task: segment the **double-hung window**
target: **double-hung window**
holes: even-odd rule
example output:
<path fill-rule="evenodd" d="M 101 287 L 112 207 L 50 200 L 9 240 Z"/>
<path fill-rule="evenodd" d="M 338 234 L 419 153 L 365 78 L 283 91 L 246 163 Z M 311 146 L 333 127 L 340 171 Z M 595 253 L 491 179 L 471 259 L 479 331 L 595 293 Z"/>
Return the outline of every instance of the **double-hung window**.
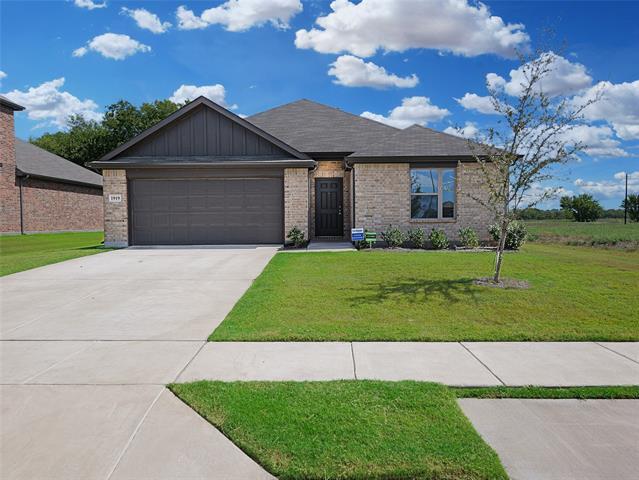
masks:
<path fill-rule="evenodd" d="M 455 189 L 455 169 L 451 168 L 411 168 L 410 172 L 411 180 L 411 219 L 451 219 L 455 218 L 456 196 Z"/>

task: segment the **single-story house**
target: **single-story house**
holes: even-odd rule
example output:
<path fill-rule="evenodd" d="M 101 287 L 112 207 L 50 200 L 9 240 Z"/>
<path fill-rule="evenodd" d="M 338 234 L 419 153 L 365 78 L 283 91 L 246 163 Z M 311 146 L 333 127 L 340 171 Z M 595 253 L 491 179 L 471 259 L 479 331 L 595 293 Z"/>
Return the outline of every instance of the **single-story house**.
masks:
<path fill-rule="evenodd" d="M 90 165 L 102 169 L 104 180 L 105 212 L 105 243 L 112 246 L 283 243 L 290 228 L 297 227 L 310 239 L 349 240 L 351 226 L 380 232 L 393 225 L 405 231 L 411 228 L 442 228 L 453 241 L 461 227 L 472 226 L 483 239 L 492 216 L 474 198 L 487 194 L 478 165 L 466 140 L 416 125 L 402 130 L 305 99 L 297 101 L 245 118 L 240 117 L 204 97 L 199 97 L 154 126 Z"/>
<path fill-rule="evenodd" d="M 0 220 L 0 234 L 75 231 L 94 231 L 103 229 L 103 211 L 102 178 L 99 174 L 15 137 L 14 122 L 14 112 L 24 110 L 22 106 L 18 105 L 4 97 L 0 96 L 0 197 L 1 201 Z"/>

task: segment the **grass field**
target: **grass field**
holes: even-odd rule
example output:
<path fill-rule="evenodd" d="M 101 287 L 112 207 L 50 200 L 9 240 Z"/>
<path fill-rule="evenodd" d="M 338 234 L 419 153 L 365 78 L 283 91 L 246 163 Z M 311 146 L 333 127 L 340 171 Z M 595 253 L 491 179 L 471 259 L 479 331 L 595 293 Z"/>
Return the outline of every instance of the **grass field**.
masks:
<path fill-rule="evenodd" d="M 597 246 L 621 247 L 629 249 L 639 249 L 639 223 L 633 223 L 623 224 L 623 220 L 617 219 L 604 219 L 594 223 L 576 222 L 565 220 L 551 220 L 529 221 L 525 222 L 529 232 L 529 239 L 534 242 Z"/>
<path fill-rule="evenodd" d="M 507 277 L 528 280 L 530 289 L 503 289 L 475 286 L 473 279 L 491 274 L 494 258 L 491 253 L 369 251 L 329 253 L 278 253 L 209 339 L 213 341 L 313 340 L 320 341 L 403 341 L 536 341 L 639 340 L 639 317 L 633 313 L 639 311 L 639 252 L 529 243 L 521 252 L 506 254 L 503 274 Z"/>
<path fill-rule="evenodd" d="M 457 405 L 455 394 L 444 386 L 430 383 L 404 382 L 336 381 L 330 382 L 203 382 L 171 385 L 172 391 L 220 430 L 245 452 L 279 479 L 457 479 L 503 479 L 507 476 L 496 454 L 482 439 Z"/>
<path fill-rule="evenodd" d="M 83 232 L 79 233 L 39 234 L 8 236 L 0 236 L 0 276 L 6 275 L 83 256 L 95 254 L 108 250 L 102 247 L 103 237 L 103 232 Z"/>

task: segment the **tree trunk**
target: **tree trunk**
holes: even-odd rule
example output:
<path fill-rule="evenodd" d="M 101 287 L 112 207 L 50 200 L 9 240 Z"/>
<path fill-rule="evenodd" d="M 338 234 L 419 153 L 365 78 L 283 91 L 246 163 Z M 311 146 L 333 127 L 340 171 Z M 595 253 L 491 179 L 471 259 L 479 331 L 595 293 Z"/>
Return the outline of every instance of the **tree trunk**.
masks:
<path fill-rule="evenodd" d="M 508 222 L 505 218 L 501 223 L 500 237 L 497 250 L 494 275 L 493 280 L 496 284 L 500 282 L 501 269 L 502 265 L 503 254 L 505 247 L 508 226 Z"/>

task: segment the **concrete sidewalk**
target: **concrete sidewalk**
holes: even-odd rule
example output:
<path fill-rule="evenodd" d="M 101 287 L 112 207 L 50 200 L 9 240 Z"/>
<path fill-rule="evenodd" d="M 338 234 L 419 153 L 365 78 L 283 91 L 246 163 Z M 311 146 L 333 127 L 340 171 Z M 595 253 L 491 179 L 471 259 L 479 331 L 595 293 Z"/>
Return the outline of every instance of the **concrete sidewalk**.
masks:
<path fill-rule="evenodd" d="M 490 386 L 495 385 L 522 386 L 526 385 L 559 386 L 639 385 L 639 343 L 551 342 L 351 342 L 210 342 L 203 347 L 178 378 L 179 383 L 203 379 L 228 381 L 239 380 L 315 380 L 360 379 L 433 381 L 455 386 Z"/>

